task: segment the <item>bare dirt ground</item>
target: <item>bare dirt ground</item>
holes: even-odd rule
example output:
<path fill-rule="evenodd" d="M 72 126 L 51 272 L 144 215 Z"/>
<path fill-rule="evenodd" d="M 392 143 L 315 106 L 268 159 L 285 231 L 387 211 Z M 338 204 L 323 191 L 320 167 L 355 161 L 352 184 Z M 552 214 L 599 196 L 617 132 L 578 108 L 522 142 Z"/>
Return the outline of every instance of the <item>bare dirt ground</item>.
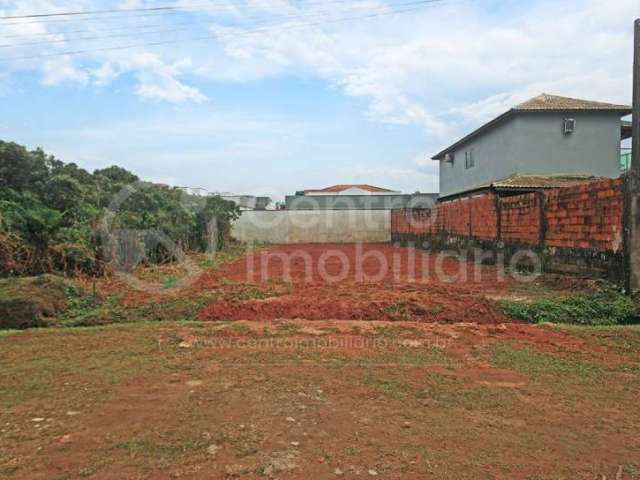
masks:
<path fill-rule="evenodd" d="M 441 258 L 423 251 L 383 244 L 379 245 L 297 245 L 281 246 L 258 252 L 228 265 L 216 272 L 203 275 L 197 283 L 197 288 L 214 290 L 228 286 L 230 282 L 271 285 L 278 294 L 264 298 L 231 299 L 213 303 L 200 314 L 200 320 L 244 319 L 251 320 L 271 320 L 280 318 L 323 319 L 402 320 L 447 322 L 472 321 L 487 323 L 504 321 L 501 311 L 487 296 L 508 289 L 511 281 L 506 275 L 502 279 L 495 267 L 476 265 L 470 262 L 461 262 L 451 257 Z"/>
<path fill-rule="evenodd" d="M 640 479 L 640 329 L 636 327 L 549 327 L 513 323 L 504 318 L 493 298 L 511 295 L 537 295 L 550 288 L 546 279 L 525 287 L 498 278 L 494 267 L 485 267 L 488 277 L 445 285 L 432 275 L 394 278 L 393 271 L 377 282 L 358 282 L 356 271 L 335 282 L 303 281 L 304 271 L 294 266 L 289 276 L 275 264 L 267 268 L 265 281 L 246 282 L 244 259 L 203 275 L 183 296 L 207 300 L 196 304 L 204 321 L 124 324 L 99 327 L 0 332 L 0 479 L 214 479 L 239 478 L 320 479 L 358 478 L 417 479 Z M 409 258 L 409 251 L 389 246 L 386 255 Z M 154 302 L 163 307 L 159 299 L 131 294 L 130 302 Z M 319 259 L 323 249 L 305 249 Z M 562 282 L 562 290 L 575 288 L 571 282 Z M 351 246 L 341 247 L 348 257 Z"/>
<path fill-rule="evenodd" d="M 241 322 L 125 325 L 83 329 L 27 331 L 0 337 L 0 479 L 91 479 L 344 478 L 630 479 L 640 477 L 640 412 L 638 408 L 640 332 L 637 328 L 581 329 L 559 330 L 515 324 L 494 325 L 343 321 Z"/>

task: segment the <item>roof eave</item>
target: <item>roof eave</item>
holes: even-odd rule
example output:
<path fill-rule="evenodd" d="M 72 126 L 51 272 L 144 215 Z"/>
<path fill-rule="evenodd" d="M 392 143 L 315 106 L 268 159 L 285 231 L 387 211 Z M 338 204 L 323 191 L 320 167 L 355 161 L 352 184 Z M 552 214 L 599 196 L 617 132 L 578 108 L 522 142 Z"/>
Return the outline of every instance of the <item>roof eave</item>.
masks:
<path fill-rule="evenodd" d="M 484 131 L 494 126 L 512 115 L 516 111 L 512 108 L 495 118 L 479 127 L 442 151 L 430 158 L 433 160 L 442 160 L 445 155 L 468 141 Z"/>
<path fill-rule="evenodd" d="M 481 133 L 491 128 L 500 122 L 517 113 L 605 113 L 617 113 L 621 116 L 625 116 L 632 113 L 632 108 L 626 108 L 614 109 L 533 109 L 530 110 L 513 108 L 486 123 L 435 155 L 430 159 L 439 161 L 443 160 L 444 156 L 467 142 Z"/>

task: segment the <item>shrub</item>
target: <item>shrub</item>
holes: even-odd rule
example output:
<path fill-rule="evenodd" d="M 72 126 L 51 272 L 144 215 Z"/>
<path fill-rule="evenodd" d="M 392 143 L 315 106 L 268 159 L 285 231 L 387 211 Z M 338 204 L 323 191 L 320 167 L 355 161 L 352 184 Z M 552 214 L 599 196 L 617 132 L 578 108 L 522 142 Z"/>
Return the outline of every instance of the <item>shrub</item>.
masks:
<path fill-rule="evenodd" d="M 51 275 L 44 275 L 37 277 L 28 277 L 17 279 L 10 279 L 0 280 L 0 329 L 22 329 L 55 325 L 61 312 L 67 308 L 68 287 L 62 278 Z"/>
<path fill-rule="evenodd" d="M 544 299 L 528 302 L 503 301 L 502 306 L 506 314 L 511 317 L 533 323 L 549 322 L 554 323 L 567 323 L 589 325 L 611 325 L 637 323 L 640 318 L 640 309 L 638 304 L 633 298 L 614 291 L 587 295 L 578 295 L 560 299 Z"/>
<path fill-rule="evenodd" d="M 20 145 L 0 141 L 0 276 L 62 272 L 69 275 L 81 272 L 94 275 L 104 273 L 110 252 L 103 241 L 110 247 L 123 241 L 112 232 L 157 232 L 161 235 L 140 233 L 138 251 L 144 253 L 145 262 L 161 263 L 175 260 L 172 253 L 158 239 L 159 235 L 167 238 L 184 250 L 205 250 L 213 243 L 219 248 L 223 247 L 229 233 L 231 222 L 239 216 L 239 210 L 235 204 L 215 196 L 201 197 L 186 194 L 182 189 L 140 181 L 135 175 L 120 167 L 114 166 L 89 173 L 72 163 L 66 164 L 40 150 L 30 151 Z M 106 224 L 100 221 L 109 210 L 112 200 L 133 183 L 136 187 L 109 219 L 108 229 L 99 229 Z"/>

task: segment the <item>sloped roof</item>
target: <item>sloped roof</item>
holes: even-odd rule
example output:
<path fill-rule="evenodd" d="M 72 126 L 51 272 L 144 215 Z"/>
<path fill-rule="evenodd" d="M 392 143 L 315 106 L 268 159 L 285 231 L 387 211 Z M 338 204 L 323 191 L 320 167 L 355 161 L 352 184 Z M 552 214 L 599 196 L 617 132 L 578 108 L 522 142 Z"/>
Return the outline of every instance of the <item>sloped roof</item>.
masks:
<path fill-rule="evenodd" d="M 335 185 L 321 189 L 308 189 L 303 191 L 306 193 L 338 193 L 352 188 L 356 188 L 367 191 L 375 193 L 382 192 L 395 192 L 391 190 L 366 184 L 339 184 Z"/>
<path fill-rule="evenodd" d="M 492 182 L 490 186 L 497 189 L 542 189 L 564 187 L 571 186 L 588 182 L 603 180 L 605 177 L 600 177 L 588 175 L 512 175 L 512 176 Z"/>
<path fill-rule="evenodd" d="M 492 189 L 499 191 L 532 191 L 572 186 L 606 179 L 603 177 L 589 175 L 567 174 L 553 175 L 515 174 L 505 178 L 467 188 L 463 190 L 449 194 L 440 197 L 440 199 L 451 197 L 455 197 L 466 194 L 483 190 Z"/>
<path fill-rule="evenodd" d="M 432 157 L 432 160 L 442 160 L 444 156 L 470 140 L 510 117 L 518 113 L 571 112 L 606 112 L 619 113 L 621 117 L 629 114 L 633 111 L 630 106 L 599 102 L 577 99 L 547 94 L 543 93 L 512 108 L 499 116 L 488 122 L 443 150 Z"/>
<path fill-rule="evenodd" d="M 623 114 L 631 113 L 631 106 L 592 101 L 552 95 L 543 93 L 514 107 L 513 110 L 518 111 L 604 111 L 619 112 Z"/>

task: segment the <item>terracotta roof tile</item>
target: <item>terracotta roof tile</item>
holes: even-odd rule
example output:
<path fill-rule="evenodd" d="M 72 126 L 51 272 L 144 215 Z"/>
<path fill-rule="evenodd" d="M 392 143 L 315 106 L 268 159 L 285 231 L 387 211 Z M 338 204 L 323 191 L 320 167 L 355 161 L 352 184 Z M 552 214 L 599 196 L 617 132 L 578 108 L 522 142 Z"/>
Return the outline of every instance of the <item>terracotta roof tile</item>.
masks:
<path fill-rule="evenodd" d="M 492 182 L 490 186 L 497 189 L 535 189 L 554 188 L 570 186 L 604 179 L 604 177 L 599 177 L 587 175 L 514 175 L 509 177 Z"/>
<path fill-rule="evenodd" d="M 611 111 L 630 112 L 631 106 L 592 101 L 553 95 L 543 93 L 514 107 L 513 110 L 518 111 L 584 111 Z"/>
<path fill-rule="evenodd" d="M 454 150 L 465 143 L 516 114 L 526 112 L 595 112 L 593 111 L 618 113 L 622 116 L 630 114 L 632 110 L 630 106 L 576 99 L 572 98 L 545 94 L 544 93 L 514 107 L 473 131 L 432 157 L 433 160 L 442 160 L 446 154 Z"/>

